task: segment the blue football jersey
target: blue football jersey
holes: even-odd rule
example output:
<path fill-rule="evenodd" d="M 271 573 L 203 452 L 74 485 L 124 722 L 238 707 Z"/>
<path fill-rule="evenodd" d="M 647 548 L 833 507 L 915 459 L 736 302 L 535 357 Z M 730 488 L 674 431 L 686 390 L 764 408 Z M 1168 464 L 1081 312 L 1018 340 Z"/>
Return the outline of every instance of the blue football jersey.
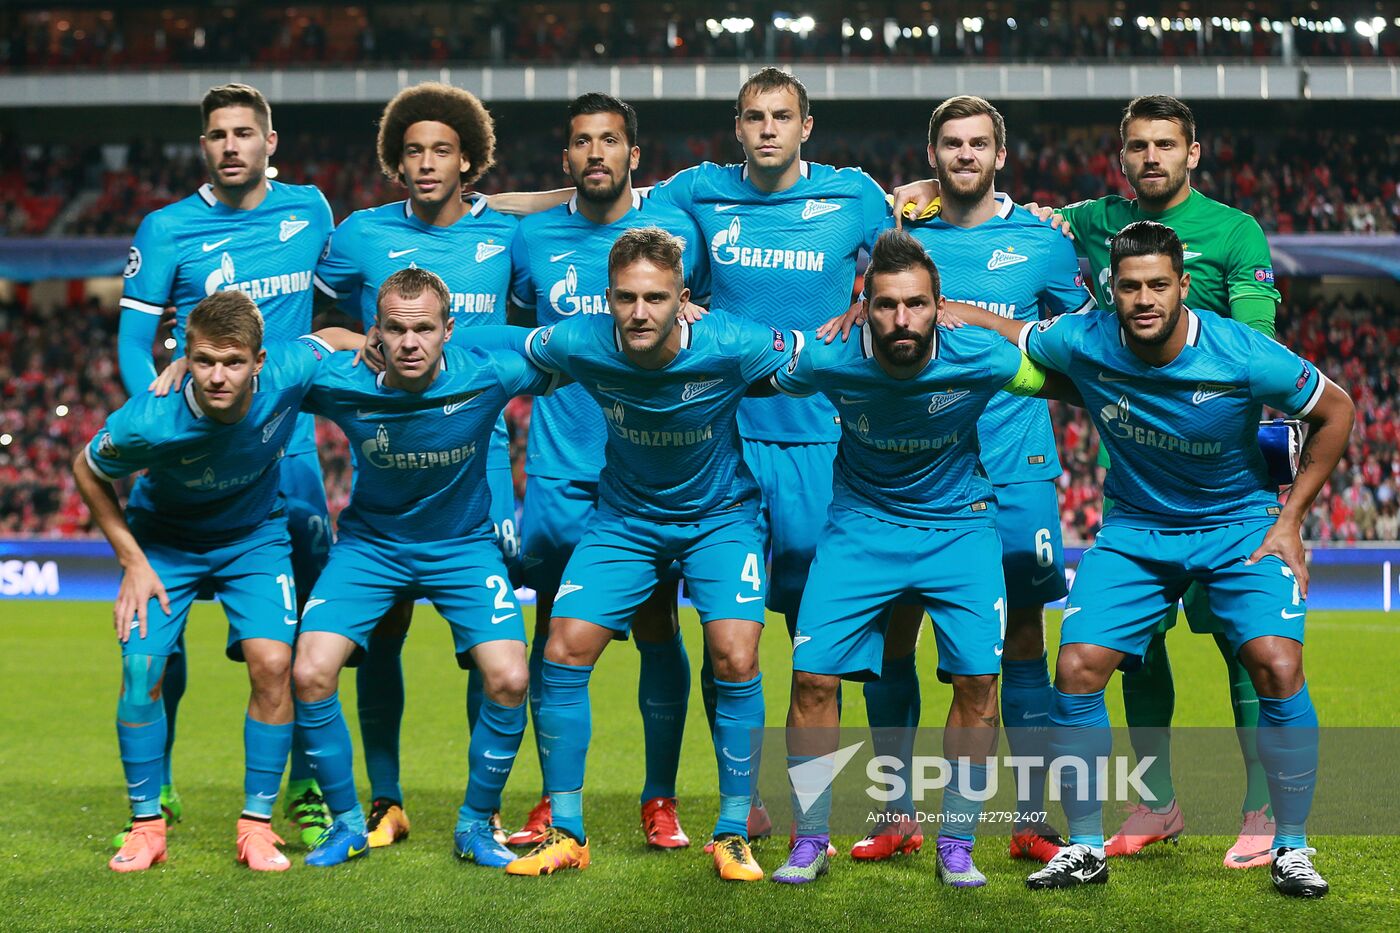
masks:
<path fill-rule="evenodd" d="M 314 285 L 346 312 L 360 318 L 366 330 L 375 322 L 378 290 L 389 275 L 411 266 L 432 271 L 444 280 L 451 297 L 451 312 L 456 327 L 506 324 L 506 299 L 511 279 L 511 246 L 519 222 L 513 217 L 489 209 L 485 195 L 472 194 L 468 213 L 449 228 L 424 223 L 413 212 L 408 199 L 353 213 L 334 230 L 326 252 L 317 265 Z M 509 443 L 503 416 L 498 422 L 491 442 L 504 456 Z"/>
<path fill-rule="evenodd" d="M 313 307 L 313 274 L 333 225 L 331 209 L 316 186 L 288 185 L 270 181 L 263 203 L 249 210 L 232 209 L 215 198 L 211 184 L 204 184 L 196 193 L 147 215 L 137 229 L 125 270 L 121 307 L 160 316 L 168 305 L 176 307 L 175 356 L 183 355 L 185 323 L 197 302 L 221 290 L 242 291 L 255 301 L 264 317 L 264 342 L 293 340 L 311 330 Z M 315 451 L 313 419 L 302 418 L 288 454 Z"/>
<path fill-rule="evenodd" d="M 1262 404 L 1294 416 L 1307 414 L 1322 396 L 1324 382 L 1314 366 L 1272 340 L 1231 319 L 1188 311 L 1188 341 L 1176 359 L 1162 367 L 1151 367 L 1130 351 L 1115 314 L 1095 312 L 1062 316 L 1025 327 L 1020 338 L 1022 349 L 1035 361 L 1066 374 L 1076 384 L 1112 461 L 1105 482 L 1105 495 L 1115 502 L 1105 522 L 1139 528 L 1202 527 L 1274 516 L 1278 511 L 1277 495 L 1258 445 L 1258 425 Z"/>
<path fill-rule="evenodd" d="M 451 312 L 457 326 L 506 323 L 506 299 L 511 279 L 511 244 L 519 224 L 515 218 L 489 209 L 485 195 L 472 194 L 468 213 L 450 227 L 433 226 L 415 217 L 408 199 L 354 212 L 335 229 L 326 252 L 316 267 L 315 286 L 348 313 L 358 316 L 367 329 L 374 323 L 379 286 L 393 273 L 411 266 L 431 271 L 442 277 L 451 295 Z"/>
<path fill-rule="evenodd" d="M 796 334 L 784 334 L 769 327 L 715 310 L 692 326 L 680 320 L 681 350 L 668 366 L 655 371 L 639 368 L 625 355 L 611 317 L 581 315 L 531 332 L 526 343 L 527 354 L 539 367 L 574 378 L 601 407 L 607 427 L 606 463 L 600 478 L 599 498 L 603 508 L 656 521 L 693 521 L 723 509 L 757 501 L 757 484 L 742 458 L 735 413 L 750 384 L 766 378 L 791 359 Z"/>
<path fill-rule="evenodd" d="M 608 285 L 607 257 L 618 236 L 630 228 L 657 226 L 685 241 L 683 264 L 694 303 L 708 303 L 709 282 L 708 263 L 695 223 L 683 212 L 667 204 L 650 202 L 634 191 L 632 208 L 614 223 L 600 226 L 577 211 L 577 196 L 562 206 L 524 218 L 512 250 L 512 301 L 523 308 L 534 309 L 536 324 L 547 326 L 577 315 L 609 315 L 604 292 Z M 606 430 L 600 410 L 581 385 L 566 385 L 550 396 L 536 400 L 532 413 L 526 464 L 529 475 L 580 481 L 596 481 L 603 467 Z"/>
<path fill-rule="evenodd" d="M 406 543 L 424 543 L 491 533 L 490 492 L 485 479 L 486 453 L 493 429 L 505 405 L 514 395 L 546 393 L 554 379 L 530 364 L 520 353 L 447 345 L 439 374 L 422 394 L 385 386 L 384 375 L 353 364 L 347 353 L 320 372 L 302 407 L 335 421 L 347 435 L 354 466 L 352 493 L 338 525 L 340 534 Z"/>
<path fill-rule="evenodd" d="M 251 407 L 238 423 L 224 424 L 207 417 L 197 403 L 193 381 L 188 376 L 182 388 L 160 398 L 148 392 L 133 397 L 112 415 L 86 448 L 87 461 L 97 474 L 111 481 L 144 470 L 133 486 L 126 510 L 164 540 L 176 545 L 208 545 L 236 539 L 266 520 L 279 506 L 279 461 L 297 429 L 297 413 L 319 370 L 328 364 L 333 351 L 314 336 L 268 344 L 266 363 L 255 379 Z"/>
<path fill-rule="evenodd" d="M 904 228 L 923 244 L 938 267 L 944 298 L 972 304 L 1013 320 L 1033 321 L 1095 307 L 1093 297 L 1085 288 L 1072 241 L 998 192 L 996 215 L 975 227 L 961 228 L 936 217 L 929 221 L 907 223 Z M 1002 484 L 1059 478 L 1061 471 L 1046 400 L 1001 393 L 991 398 L 979 424 L 983 464 L 994 483 Z"/>
<path fill-rule="evenodd" d="M 841 434 L 834 468 L 833 503 L 880 518 L 921 527 L 938 527 L 970 522 L 993 523 L 995 499 L 990 481 L 979 460 L 980 419 L 990 402 L 1010 383 L 1022 365 L 1023 355 L 1011 344 L 992 332 L 976 328 L 936 328 L 930 362 L 914 377 L 900 380 L 888 375 L 875 357 L 869 327 L 854 328 L 849 340 L 826 344 L 813 333 L 807 334 L 793 366 L 777 371 L 772 383 L 784 393 L 802 396 L 820 392 L 835 405 L 841 417 Z"/>
<path fill-rule="evenodd" d="M 783 330 L 811 330 L 850 307 L 858 257 L 892 221 L 885 193 L 869 175 L 858 169 L 802 162 L 800 179 L 785 191 L 764 193 L 749 183 L 746 165 L 705 163 L 680 172 L 651 190 L 650 199 L 670 203 L 687 211 L 699 225 L 711 258 L 712 302 L 718 307 Z M 839 437 L 835 411 L 823 397 L 794 399 L 777 397 L 748 399 L 740 408 L 739 425 L 744 438 L 789 443 L 833 442 Z"/>

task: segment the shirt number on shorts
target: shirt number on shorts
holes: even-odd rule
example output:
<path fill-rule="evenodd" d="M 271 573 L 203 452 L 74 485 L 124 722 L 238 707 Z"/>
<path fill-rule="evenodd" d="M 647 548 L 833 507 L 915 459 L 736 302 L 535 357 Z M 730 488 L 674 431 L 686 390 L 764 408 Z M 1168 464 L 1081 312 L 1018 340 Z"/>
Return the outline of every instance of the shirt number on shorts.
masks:
<path fill-rule="evenodd" d="M 1280 567 L 1283 576 L 1289 579 L 1292 583 L 1292 605 L 1296 606 L 1301 604 L 1301 597 L 1298 583 L 1292 569 L 1286 565 Z"/>
<path fill-rule="evenodd" d="M 1005 598 L 1001 597 L 994 604 L 993 609 L 998 614 L 1000 630 L 999 637 L 995 650 L 996 656 L 1001 657 L 1003 653 L 1004 642 L 1007 626 L 1007 606 Z"/>
<path fill-rule="evenodd" d="M 486 578 L 485 585 L 496 591 L 494 609 L 513 610 L 515 607 L 511 600 L 511 589 L 507 580 L 499 575 L 491 575 Z"/>
<path fill-rule="evenodd" d="M 756 553 L 747 553 L 741 576 L 741 582 L 749 583 L 755 592 L 761 591 L 762 586 L 759 557 Z"/>
<path fill-rule="evenodd" d="M 280 574 L 275 578 L 281 588 L 284 602 L 284 608 L 289 612 L 294 610 L 295 604 L 295 585 L 293 580 L 288 574 Z"/>
<path fill-rule="evenodd" d="M 1035 547 L 1037 563 L 1042 567 L 1050 567 L 1054 565 L 1053 541 L 1052 542 L 1049 528 L 1041 528 L 1035 534 Z"/>

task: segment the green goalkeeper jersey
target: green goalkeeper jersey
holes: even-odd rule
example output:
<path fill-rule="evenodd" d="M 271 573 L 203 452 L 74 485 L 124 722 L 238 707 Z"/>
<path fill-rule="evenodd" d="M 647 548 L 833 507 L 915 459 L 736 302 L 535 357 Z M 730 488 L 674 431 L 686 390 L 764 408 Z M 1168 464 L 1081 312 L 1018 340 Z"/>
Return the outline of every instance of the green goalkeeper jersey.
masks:
<path fill-rule="evenodd" d="M 1112 308 L 1114 303 L 1109 284 L 1111 238 L 1127 224 L 1140 220 L 1152 220 L 1171 227 L 1183 242 L 1185 270 L 1192 277 L 1186 304 L 1196 310 L 1211 310 L 1223 316 L 1231 316 L 1271 337 L 1275 333 L 1273 308 L 1281 298 L 1275 286 L 1269 246 L 1260 225 L 1249 215 L 1212 199 L 1193 189 L 1186 201 L 1155 216 L 1140 209 L 1138 202 L 1115 195 L 1071 204 L 1059 211 L 1069 222 L 1078 253 L 1088 261 L 1093 277 L 1092 289 L 1102 308 Z"/>

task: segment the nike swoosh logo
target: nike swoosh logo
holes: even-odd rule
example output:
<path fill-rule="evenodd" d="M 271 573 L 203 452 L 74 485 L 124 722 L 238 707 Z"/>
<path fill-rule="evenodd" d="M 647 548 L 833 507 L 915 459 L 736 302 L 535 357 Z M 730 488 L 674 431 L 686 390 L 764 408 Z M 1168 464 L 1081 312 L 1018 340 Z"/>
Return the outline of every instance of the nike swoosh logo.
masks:
<path fill-rule="evenodd" d="M 417 247 L 400 250 L 389 250 L 387 255 L 389 259 L 396 259 L 409 254 L 418 250 Z"/>
<path fill-rule="evenodd" d="M 230 241 L 232 237 L 227 237 L 222 240 L 212 243 L 201 243 L 202 251 L 206 253 L 217 249 Z"/>
<path fill-rule="evenodd" d="M 672 707 L 684 705 L 688 701 L 668 701 L 660 702 L 647 698 L 645 702 L 645 706 L 659 708 Z"/>
<path fill-rule="evenodd" d="M 548 258 L 550 262 L 557 262 L 575 254 L 577 250 L 571 250 L 556 255 L 552 255 Z"/>
<path fill-rule="evenodd" d="M 1251 853 L 1241 854 L 1234 854 L 1230 856 L 1232 862 L 1239 864 L 1246 864 L 1256 859 L 1269 854 L 1272 850 L 1268 848 Z"/>
<path fill-rule="evenodd" d="M 302 612 L 303 615 L 312 609 L 327 602 L 327 600 L 318 598 L 313 598 L 307 600 L 303 607 Z"/>
<path fill-rule="evenodd" d="M 1128 377 L 1110 376 L 1102 372 L 1098 373 L 1098 381 L 1105 383 L 1122 382 L 1128 380 Z"/>
<path fill-rule="evenodd" d="M 1301 617 L 1305 615 L 1305 612 L 1297 612 L 1291 613 L 1286 610 L 1281 610 L 1281 618 L 1286 619 L 1292 619 Z"/>
<path fill-rule="evenodd" d="M 181 465 L 187 465 L 192 464 L 208 457 L 208 453 L 192 457 L 186 457 L 182 456 L 180 459 Z"/>
<path fill-rule="evenodd" d="M 799 635 L 793 638 L 793 648 L 795 649 L 801 645 L 811 640 L 811 636 Z"/>
<path fill-rule="evenodd" d="M 741 205 L 736 204 L 716 204 L 714 208 L 715 212 L 726 212 L 735 209 Z"/>
<path fill-rule="evenodd" d="M 149 778 L 133 783 L 128 781 L 127 784 L 128 788 L 133 789 L 141 786 L 145 784 L 149 781 Z"/>
<path fill-rule="evenodd" d="M 1041 712 L 1039 713 L 1027 713 L 1023 714 L 1023 720 L 1028 720 L 1040 718 L 1048 718 L 1050 714 L 1047 712 Z"/>
<path fill-rule="evenodd" d="M 493 624 L 497 624 L 508 619 L 515 617 L 518 613 L 510 613 L 499 616 L 493 615 L 491 620 Z"/>
<path fill-rule="evenodd" d="M 762 596 L 750 596 L 736 595 L 736 601 L 739 603 L 748 603 L 762 599 Z"/>
<path fill-rule="evenodd" d="M 262 792 L 257 792 L 256 796 L 260 799 L 269 800 L 275 799 L 278 793 L 266 794 Z"/>
<path fill-rule="evenodd" d="M 517 756 L 514 752 L 508 754 L 502 755 L 493 754 L 491 750 L 485 750 L 484 755 L 487 759 L 498 760 L 510 760 Z"/>
<path fill-rule="evenodd" d="M 838 397 L 838 404 L 845 405 L 854 405 L 859 404 L 859 400 L 848 399 L 843 394 Z"/>
<path fill-rule="evenodd" d="M 358 856 L 364 852 L 368 846 L 363 846 L 357 849 L 353 847 L 347 847 L 347 858 Z"/>
<path fill-rule="evenodd" d="M 596 387 L 599 392 L 617 392 L 622 390 L 622 387 L 612 386 L 605 386 L 599 383 Z"/>
<path fill-rule="evenodd" d="M 1031 579 L 1032 586 L 1039 586 L 1052 579 L 1056 574 L 1054 571 L 1041 577 L 1036 577 Z"/>
<path fill-rule="evenodd" d="M 1067 618 L 1080 611 L 1081 607 L 1068 607 L 1063 611 L 1062 620 Z"/>

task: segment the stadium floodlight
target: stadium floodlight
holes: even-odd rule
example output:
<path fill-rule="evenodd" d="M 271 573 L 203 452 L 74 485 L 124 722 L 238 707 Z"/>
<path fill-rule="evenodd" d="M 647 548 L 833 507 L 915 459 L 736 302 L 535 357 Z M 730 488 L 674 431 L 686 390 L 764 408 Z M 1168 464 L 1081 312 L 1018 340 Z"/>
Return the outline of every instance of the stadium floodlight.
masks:
<path fill-rule="evenodd" d="M 274 166 L 269 166 L 266 170 L 266 177 L 270 179 L 274 179 L 278 177 L 278 169 Z"/>
<path fill-rule="evenodd" d="M 1007 27 L 1012 30 L 1017 30 L 1017 22 L 1014 18 L 1008 17 L 1006 21 Z"/>
<path fill-rule="evenodd" d="M 164 348 L 168 350 L 174 350 L 176 347 L 176 340 L 172 337 L 167 337 L 163 344 Z"/>
<path fill-rule="evenodd" d="M 841 29 L 841 31 L 843 38 L 848 39 L 855 37 L 856 32 L 849 19 L 843 19 Z"/>
<path fill-rule="evenodd" d="M 1110 18 L 1110 24 L 1115 28 L 1121 28 L 1123 25 L 1123 18 L 1119 16 L 1115 16 Z"/>
<path fill-rule="evenodd" d="M 0 446 L 9 446 L 14 440 L 13 436 L 9 433 L 0 433 Z"/>
<path fill-rule="evenodd" d="M 859 31 L 860 38 L 864 41 L 871 41 L 873 37 L 873 30 L 868 26 L 862 26 Z"/>
<path fill-rule="evenodd" d="M 1361 37 L 1369 39 L 1375 37 L 1375 32 L 1370 22 L 1363 20 L 1357 20 L 1354 24 L 1354 29 Z"/>
<path fill-rule="evenodd" d="M 922 38 L 923 34 L 923 29 L 919 26 L 915 26 L 911 28 L 912 37 L 916 39 Z"/>
<path fill-rule="evenodd" d="M 65 404 L 60 404 L 55 409 L 55 415 L 61 418 L 66 417 L 69 413 L 69 407 Z"/>
<path fill-rule="evenodd" d="M 965 31 L 975 33 L 981 33 L 984 23 L 982 17 L 964 17 L 962 20 L 962 25 Z"/>

